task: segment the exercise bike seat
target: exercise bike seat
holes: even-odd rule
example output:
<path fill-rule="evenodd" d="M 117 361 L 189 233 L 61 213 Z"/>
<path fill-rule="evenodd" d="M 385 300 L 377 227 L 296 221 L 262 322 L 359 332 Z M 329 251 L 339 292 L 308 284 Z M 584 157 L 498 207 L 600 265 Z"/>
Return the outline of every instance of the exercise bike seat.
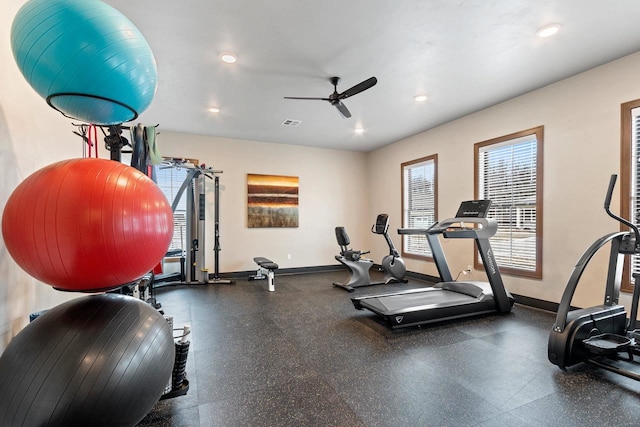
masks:
<path fill-rule="evenodd" d="M 370 251 L 363 251 L 355 250 L 348 248 L 349 243 L 350 245 L 350 240 L 345 228 L 341 226 L 335 228 L 336 239 L 341 249 L 340 256 L 352 261 L 358 261 L 362 255 L 370 253 Z"/>
<path fill-rule="evenodd" d="M 337 226 L 339 227 L 335 227 L 335 233 L 337 241 L 340 247 L 345 247 L 349 245 L 350 244 L 350 240 L 345 228 L 342 226 Z"/>

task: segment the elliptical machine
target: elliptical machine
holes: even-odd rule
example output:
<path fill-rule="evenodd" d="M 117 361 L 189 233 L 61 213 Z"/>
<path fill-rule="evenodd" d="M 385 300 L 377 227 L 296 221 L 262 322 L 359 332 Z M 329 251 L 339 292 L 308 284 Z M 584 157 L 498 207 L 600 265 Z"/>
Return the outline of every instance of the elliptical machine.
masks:
<path fill-rule="evenodd" d="M 591 245 L 581 257 L 574 268 L 562 297 L 548 343 L 548 359 L 562 369 L 582 362 L 640 381 L 640 373 L 629 369 L 635 361 L 634 356 L 640 355 L 640 331 L 636 329 L 636 322 L 640 292 L 639 274 L 632 274 L 635 281 L 630 315 L 628 321 L 625 308 L 618 303 L 625 256 L 640 254 L 640 232 L 634 224 L 610 212 L 610 202 L 617 177 L 614 173 L 611 177 L 604 205 L 605 213 L 631 229 L 631 232 L 616 232 L 603 236 Z M 580 278 L 588 263 L 598 250 L 611 241 L 609 262 L 604 301 L 603 305 L 570 311 L 571 301 Z"/>
<path fill-rule="evenodd" d="M 404 277 L 406 273 L 406 266 L 404 261 L 400 256 L 388 234 L 389 223 L 387 214 L 379 214 L 371 230 L 375 234 L 381 234 L 385 237 L 391 253 L 382 258 L 381 269 L 384 273 L 384 280 L 381 282 L 371 282 L 369 270 L 373 265 L 373 260 L 362 257 L 371 251 L 362 251 L 349 249 L 350 239 L 344 227 L 335 227 L 336 238 L 341 250 L 340 255 L 336 255 L 335 259 L 350 269 L 352 275 L 348 283 L 345 284 L 334 281 L 333 285 L 352 292 L 358 287 L 372 286 L 377 285 L 384 285 L 392 283 L 406 283 L 407 281 Z"/>

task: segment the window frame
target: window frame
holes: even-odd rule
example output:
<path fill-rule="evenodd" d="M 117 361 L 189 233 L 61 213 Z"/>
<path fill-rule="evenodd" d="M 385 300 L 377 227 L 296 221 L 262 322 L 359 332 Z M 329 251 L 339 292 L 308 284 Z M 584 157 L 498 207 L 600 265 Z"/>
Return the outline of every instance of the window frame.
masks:
<path fill-rule="evenodd" d="M 535 279 L 542 279 L 543 229 L 543 171 L 544 126 L 542 125 L 536 127 L 480 142 L 474 144 L 474 196 L 476 199 L 480 198 L 479 193 L 480 186 L 479 177 L 480 169 L 479 165 L 480 151 L 483 148 L 488 146 L 506 142 L 531 135 L 535 135 L 536 139 L 536 208 L 537 212 L 536 221 L 536 254 L 535 267 L 533 271 L 518 269 L 519 268 L 499 266 L 500 272 L 507 275 Z M 477 269 L 484 269 L 480 260 L 476 249 L 474 252 L 474 267 Z"/>
<path fill-rule="evenodd" d="M 434 220 L 437 221 L 438 215 L 438 153 L 401 163 L 400 168 L 401 194 L 401 223 L 403 228 L 407 228 L 407 224 L 405 222 L 405 182 L 404 178 L 405 168 L 414 165 L 431 161 L 433 162 L 434 170 L 433 180 L 434 196 Z M 407 258 L 423 260 L 434 260 L 429 249 L 429 255 L 423 255 L 407 252 L 405 250 L 405 239 L 410 237 L 402 234 L 401 239 L 401 256 Z"/>
<path fill-rule="evenodd" d="M 632 127 L 633 123 L 632 116 L 632 111 L 637 108 L 640 108 L 640 99 L 638 99 L 621 104 L 621 133 L 620 168 L 621 179 L 620 180 L 620 216 L 627 220 L 632 221 L 631 216 L 632 185 L 631 181 L 633 156 L 631 151 L 633 146 L 632 136 Z M 633 284 L 631 283 L 630 272 L 629 257 L 625 257 L 622 278 L 621 291 L 626 292 L 633 292 Z M 629 228 L 620 223 L 620 231 L 628 231 Z"/>

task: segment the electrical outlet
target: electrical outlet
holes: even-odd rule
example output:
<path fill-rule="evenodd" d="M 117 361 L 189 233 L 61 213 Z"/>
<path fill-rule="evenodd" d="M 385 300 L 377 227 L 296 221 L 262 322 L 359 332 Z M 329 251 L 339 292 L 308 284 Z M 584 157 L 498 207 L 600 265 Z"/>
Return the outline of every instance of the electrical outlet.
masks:
<path fill-rule="evenodd" d="M 470 273 L 472 270 L 472 266 L 470 265 L 467 266 L 467 271 Z"/>
<path fill-rule="evenodd" d="M 292 258 L 291 254 L 288 254 L 287 257 L 288 260 L 291 260 L 291 256 Z"/>

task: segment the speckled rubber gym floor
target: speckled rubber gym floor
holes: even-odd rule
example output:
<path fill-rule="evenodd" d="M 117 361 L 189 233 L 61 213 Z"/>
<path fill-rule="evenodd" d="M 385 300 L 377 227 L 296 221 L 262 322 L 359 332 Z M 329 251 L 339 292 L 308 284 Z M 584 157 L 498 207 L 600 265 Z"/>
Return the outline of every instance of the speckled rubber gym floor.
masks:
<path fill-rule="evenodd" d="M 386 426 L 640 426 L 640 383 L 584 365 L 564 372 L 547 361 L 547 339 L 555 314 L 516 304 L 510 314 L 486 316 L 393 331 L 384 326 L 371 312 L 354 310 L 350 296 L 425 285 L 416 281 L 405 284 L 360 288 L 351 294 L 331 285 L 335 281 L 346 281 L 350 274 L 346 271 L 293 275 L 276 275 L 276 292 L 267 292 L 267 282 L 236 279 L 234 285 L 191 285 L 169 286 L 156 290 L 156 296 L 166 314 L 174 317 L 175 327 L 188 323 L 192 326 L 191 344 L 187 365 L 187 375 L 190 385 L 187 395 L 159 402 L 139 426 Z"/>

